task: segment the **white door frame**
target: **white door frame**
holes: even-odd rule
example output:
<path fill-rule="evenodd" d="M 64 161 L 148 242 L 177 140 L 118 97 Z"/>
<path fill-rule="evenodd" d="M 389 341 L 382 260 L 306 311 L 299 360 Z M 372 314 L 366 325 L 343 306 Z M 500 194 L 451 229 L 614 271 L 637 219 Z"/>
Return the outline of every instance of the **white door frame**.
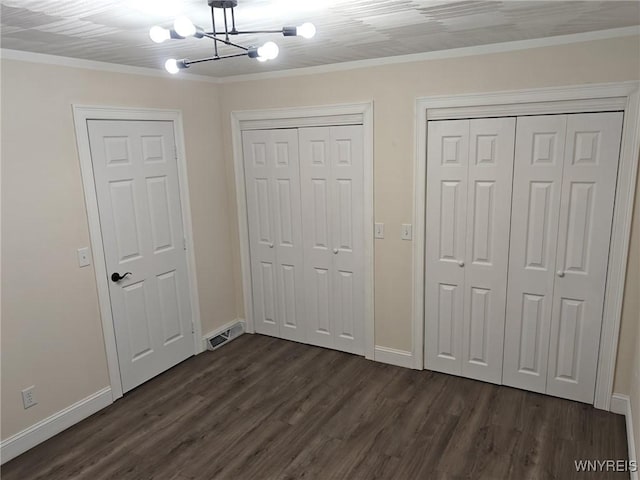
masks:
<path fill-rule="evenodd" d="M 413 354 L 416 359 L 416 368 L 423 368 L 424 348 L 424 255 L 426 196 L 427 120 L 569 113 L 624 110 L 624 117 L 611 240 L 600 345 L 594 407 L 609 411 L 613 387 L 628 253 L 640 146 L 640 81 L 601 84 L 582 85 L 489 93 L 439 96 L 418 98 L 416 102 L 414 177 L 414 197 L 413 294 L 412 320 L 413 326 Z"/>
<path fill-rule="evenodd" d="M 182 112 L 177 110 L 167 110 L 98 106 L 73 105 L 73 114 L 89 228 L 90 237 L 97 288 L 112 396 L 114 401 L 123 396 L 110 299 L 104 250 L 89 140 L 87 120 L 129 120 L 152 121 L 171 121 L 173 125 L 177 160 L 182 219 L 187 251 L 187 268 L 194 335 L 194 355 L 199 353 L 203 350 L 196 270 L 189 191 L 188 186 L 185 147 L 183 131 Z"/>
<path fill-rule="evenodd" d="M 365 243 L 364 254 L 365 304 L 365 358 L 374 359 L 374 245 L 373 241 L 374 221 L 373 190 L 373 102 L 360 103 L 312 107 L 302 107 L 260 110 L 238 111 L 231 112 L 231 120 L 237 209 L 239 232 L 243 295 L 247 332 L 255 333 L 253 315 L 248 222 L 244 175 L 244 167 L 242 147 L 242 130 L 349 125 L 363 125 L 364 133 L 364 237 Z"/>
<path fill-rule="evenodd" d="M 413 293 L 412 319 L 413 327 L 413 354 L 416 359 L 416 368 L 423 368 L 424 348 L 424 277 L 426 174 L 427 120 L 588 112 L 624 110 L 624 118 L 613 222 L 605 296 L 605 302 L 598 364 L 594 407 L 609 411 L 613 386 L 631 226 L 640 147 L 640 81 L 601 84 L 594 84 L 489 93 L 425 97 L 416 99 L 416 107 L 414 175 L 414 196 Z"/>

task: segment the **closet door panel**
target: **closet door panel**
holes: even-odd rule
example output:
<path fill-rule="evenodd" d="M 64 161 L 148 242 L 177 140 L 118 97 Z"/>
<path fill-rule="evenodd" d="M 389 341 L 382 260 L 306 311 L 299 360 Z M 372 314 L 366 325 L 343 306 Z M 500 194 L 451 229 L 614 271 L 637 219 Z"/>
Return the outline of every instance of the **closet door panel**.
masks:
<path fill-rule="evenodd" d="M 503 371 L 503 384 L 543 393 L 546 389 L 548 351 L 555 270 L 555 258 L 567 117 L 563 115 L 521 117 L 517 119 L 511 224 Z"/>
<path fill-rule="evenodd" d="M 506 296 L 506 285 L 509 243 L 513 163 L 516 119 L 512 118 L 478 119 L 470 121 L 467 207 L 464 297 L 462 340 L 462 372 L 464 376 L 494 383 L 502 383 L 503 342 Z"/>
<path fill-rule="evenodd" d="M 360 355 L 364 355 L 364 254 L 363 250 L 364 240 L 364 197 L 363 142 L 362 127 L 357 126 L 330 127 L 331 141 L 331 186 L 329 191 L 331 196 L 333 275 L 334 302 L 332 302 L 336 333 L 335 344 L 338 349 Z"/>
<path fill-rule="evenodd" d="M 273 221 L 277 264 L 276 272 L 278 312 L 280 323 L 280 336 L 287 339 L 299 341 L 305 341 L 303 249 L 302 242 L 302 220 L 300 202 L 300 177 L 297 129 L 270 130 L 270 146 L 272 157 Z"/>
<path fill-rule="evenodd" d="M 251 263 L 251 276 L 253 295 L 253 311 L 256 332 L 274 336 L 280 336 L 280 327 L 278 322 L 276 276 L 277 267 L 275 249 L 276 238 L 275 233 L 273 178 L 272 172 L 273 158 L 269 131 L 246 131 L 242 133 L 245 174 L 245 184 L 247 204 Z"/>
<path fill-rule="evenodd" d="M 470 122 L 466 120 L 428 122 L 427 183 L 425 281 L 425 361 L 427 369 L 460 375 L 462 371 L 462 332 L 464 293 L 464 264 L 466 237 L 467 197 L 467 171 L 469 163 L 469 134 Z"/>
<path fill-rule="evenodd" d="M 308 343 L 334 349 L 335 319 L 331 311 L 333 295 L 332 241 L 331 202 L 331 135 L 330 128 L 301 128 L 299 132 L 301 172 L 301 188 L 303 211 L 304 279 L 306 287 L 305 292 L 305 301 L 308 324 Z"/>
<path fill-rule="evenodd" d="M 556 266 L 547 385 L 547 393 L 587 403 L 593 403 L 608 260 L 623 114 L 619 112 L 568 115 L 562 194 L 560 204 L 560 226 L 558 236 Z"/>

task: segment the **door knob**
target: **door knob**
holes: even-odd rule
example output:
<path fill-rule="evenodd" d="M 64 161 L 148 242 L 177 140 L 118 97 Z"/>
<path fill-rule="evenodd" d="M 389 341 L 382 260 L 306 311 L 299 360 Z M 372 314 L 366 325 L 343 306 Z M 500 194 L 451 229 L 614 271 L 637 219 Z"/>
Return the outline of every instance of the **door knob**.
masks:
<path fill-rule="evenodd" d="M 115 272 L 111 275 L 111 279 L 113 282 L 117 282 L 123 279 L 127 276 L 132 274 L 131 272 L 127 272 L 123 275 L 121 275 L 117 272 Z"/>
<path fill-rule="evenodd" d="M 464 261 L 460 260 L 462 261 L 458 261 L 458 265 L 461 267 L 464 267 L 465 264 Z"/>
<path fill-rule="evenodd" d="M 561 270 L 557 271 L 558 278 L 559 277 L 564 277 L 565 273 L 564 271 Z"/>
<path fill-rule="evenodd" d="M 334 254 L 338 254 L 339 250 L 338 248 L 334 248 L 333 251 Z"/>
<path fill-rule="evenodd" d="M 274 248 L 274 243 L 270 243 L 269 246 L 269 248 Z"/>

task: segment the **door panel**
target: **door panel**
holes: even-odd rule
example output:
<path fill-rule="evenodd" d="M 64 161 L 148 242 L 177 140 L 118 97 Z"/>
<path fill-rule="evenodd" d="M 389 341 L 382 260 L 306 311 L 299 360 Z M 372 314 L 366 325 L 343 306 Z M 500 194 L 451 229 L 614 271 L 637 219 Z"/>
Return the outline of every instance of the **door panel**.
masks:
<path fill-rule="evenodd" d="M 251 256 L 251 274 L 253 297 L 253 311 L 255 328 L 256 332 L 279 337 L 280 329 L 278 322 L 275 275 L 276 264 L 274 203 L 272 188 L 273 178 L 271 166 L 271 160 L 267 157 L 272 143 L 269 132 L 265 131 L 243 132 L 243 145 L 250 248 Z"/>
<path fill-rule="evenodd" d="M 134 121 L 88 120 L 88 129 L 107 271 L 132 274 L 117 283 L 108 280 L 120 370 L 124 393 L 194 354 L 191 311 L 185 254 L 177 168 L 172 121 Z"/>
<path fill-rule="evenodd" d="M 306 338 L 304 319 L 302 315 L 303 296 L 302 246 L 299 167 L 297 130 L 293 129 L 243 131 L 243 144 L 250 244 L 255 326 L 257 332 L 303 342 Z"/>
<path fill-rule="evenodd" d="M 364 351 L 364 234 L 364 208 L 363 197 L 364 167 L 362 127 L 358 126 L 333 127 L 303 128 L 299 130 L 302 191 L 304 248 L 305 263 L 306 309 L 310 323 L 308 338 L 310 343 L 362 355 Z"/>
<path fill-rule="evenodd" d="M 623 114 L 619 112 L 568 115 L 567 137 L 562 188 L 554 290 L 547 388 L 546 393 L 588 403 L 593 403 L 609 250 Z"/>
<path fill-rule="evenodd" d="M 512 118 L 476 119 L 470 121 L 469 146 L 470 150 L 467 185 L 467 202 L 464 298 L 462 338 L 462 375 L 494 383 L 502 383 L 503 342 L 506 300 L 506 285 L 509 244 L 513 163 L 516 118 Z"/>
<path fill-rule="evenodd" d="M 306 288 L 305 295 L 306 314 L 309 324 L 307 339 L 309 343 L 328 348 L 334 348 L 334 338 L 338 334 L 335 329 L 337 324 L 332 305 L 334 297 L 334 276 L 332 242 L 334 225 L 330 218 L 333 213 L 332 201 L 331 152 L 331 128 L 301 128 L 299 133 L 302 206 L 305 213 L 303 217 L 304 275 Z"/>
<path fill-rule="evenodd" d="M 466 232 L 467 186 L 470 124 L 468 120 L 428 122 L 427 183 L 425 281 L 426 322 L 425 357 L 426 369 L 461 375 L 462 371 L 462 333 L 464 294 L 464 265 Z"/>
<path fill-rule="evenodd" d="M 333 267 L 336 277 L 334 296 L 336 300 L 336 326 L 338 330 L 334 348 L 359 355 L 364 355 L 364 174 L 363 130 L 361 126 L 330 127 L 331 139 L 331 197 L 334 201 L 330 211 L 333 222 Z"/>
<path fill-rule="evenodd" d="M 546 388 L 547 365 L 553 291 L 555 276 L 555 260 L 558 219 L 567 118 L 563 115 L 519 117 L 517 121 L 509 259 L 507 306 L 504 347 L 503 384 L 543 393 Z"/>

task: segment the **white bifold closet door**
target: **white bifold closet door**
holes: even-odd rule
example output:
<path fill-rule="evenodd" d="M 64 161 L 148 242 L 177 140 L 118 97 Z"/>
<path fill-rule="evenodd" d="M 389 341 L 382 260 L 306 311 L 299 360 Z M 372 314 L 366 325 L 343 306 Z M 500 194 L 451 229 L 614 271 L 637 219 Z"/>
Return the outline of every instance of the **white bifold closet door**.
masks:
<path fill-rule="evenodd" d="M 426 368 L 497 383 L 502 381 L 502 371 L 507 269 L 514 141 L 516 118 L 498 118 L 473 120 L 429 121 L 428 126 L 425 293 L 426 297 Z"/>
<path fill-rule="evenodd" d="M 364 183 L 363 131 L 361 126 L 299 128 L 301 190 L 302 194 L 305 304 L 308 343 L 362 355 L 364 351 Z"/>
<path fill-rule="evenodd" d="M 298 341 L 305 341 L 304 314 L 302 227 L 298 146 L 298 134 L 296 129 L 244 131 L 242 135 L 250 244 L 253 299 L 253 310 L 256 332 Z"/>
<path fill-rule="evenodd" d="M 507 315 L 505 343 L 504 380 L 505 384 L 584 402 L 593 403 L 605 289 L 623 113 L 612 112 L 518 118 L 518 133 L 516 146 Z"/>

